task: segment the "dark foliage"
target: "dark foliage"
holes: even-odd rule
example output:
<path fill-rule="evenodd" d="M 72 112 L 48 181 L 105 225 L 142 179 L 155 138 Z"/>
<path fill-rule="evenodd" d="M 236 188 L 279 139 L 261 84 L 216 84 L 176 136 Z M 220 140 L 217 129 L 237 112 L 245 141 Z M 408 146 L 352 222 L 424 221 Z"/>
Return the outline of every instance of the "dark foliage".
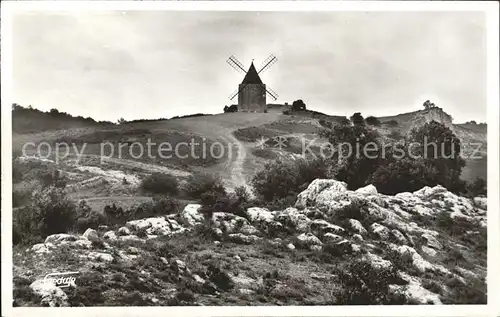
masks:
<path fill-rule="evenodd" d="M 381 124 L 380 120 L 377 118 L 373 116 L 370 116 L 366 118 L 365 121 L 368 125 L 376 126 L 380 126 Z"/>
<path fill-rule="evenodd" d="M 160 173 L 154 173 L 142 180 L 141 187 L 144 191 L 155 194 L 169 194 L 174 195 L 178 194 L 178 181 L 174 176 L 166 174 Z"/>
<path fill-rule="evenodd" d="M 238 110 L 238 106 L 235 104 L 234 104 L 230 106 L 225 106 L 223 110 L 224 110 L 224 113 L 230 113 L 237 112 Z"/>

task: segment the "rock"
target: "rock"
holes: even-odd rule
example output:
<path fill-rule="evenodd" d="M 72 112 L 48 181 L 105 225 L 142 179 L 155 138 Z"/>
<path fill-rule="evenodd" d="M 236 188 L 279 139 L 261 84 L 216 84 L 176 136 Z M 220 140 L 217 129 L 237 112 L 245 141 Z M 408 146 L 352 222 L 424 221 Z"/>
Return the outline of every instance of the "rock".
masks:
<path fill-rule="evenodd" d="M 371 184 L 364 187 L 358 189 L 354 192 L 364 195 L 374 195 L 378 194 L 376 187 L 373 185 Z"/>
<path fill-rule="evenodd" d="M 205 283 L 205 279 L 201 278 L 198 274 L 193 274 L 192 276 L 195 281 L 196 282 L 200 284 L 204 284 Z"/>
<path fill-rule="evenodd" d="M 401 256 L 405 256 L 410 258 L 412 262 L 413 267 L 420 272 L 423 273 L 428 270 L 429 270 L 433 271 L 436 267 L 424 259 L 422 257 L 415 249 L 406 245 L 401 246 L 397 246 L 392 244 L 390 244 L 390 248 L 398 252 Z"/>
<path fill-rule="evenodd" d="M 307 216 L 302 213 L 297 209 L 292 207 L 290 207 L 282 211 L 277 212 L 275 215 L 275 220 L 281 223 L 284 227 L 293 229 L 299 232 L 308 232 L 311 221 Z"/>
<path fill-rule="evenodd" d="M 140 242 L 141 241 L 145 241 L 136 235 L 129 235 L 127 236 L 119 236 L 119 239 L 122 241 L 136 241 Z"/>
<path fill-rule="evenodd" d="M 314 234 L 310 233 L 303 233 L 296 237 L 297 243 L 299 246 L 311 249 L 312 246 L 320 246 L 323 244 L 320 239 L 315 236 Z"/>
<path fill-rule="evenodd" d="M 219 241 L 214 241 L 214 245 L 218 245 L 217 246 L 221 245 L 221 242 Z"/>
<path fill-rule="evenodd" d="M 216 228 L 220 228 L 224 231 L 228 233 L 239 233 L 240 229 L 247 225 L 251 226 L 246 218 L 241 217 L 230 213 L 220 212 L 215 212 L 212 216 L 212 222 Z"/>
<path fill-rule="evenodd" d="M 260 233 L 260 231 L 253 226 L 248 224 L 245 224 L 238 230 L 239 232 L 245 235 L 259 235 Z"/>
<path fill-rule="evenodd" d="M 245 235 L 241 233 L 238 233 L 234 234 L 229 234 L 228 236 L 230 240 L 231 241 L 240 244 L 250 244 L 261 239 L 260 237 L 253 235 Z"/>
<path fill-rule="evenodd" d="M 330 189 L 331 191 L 338 192 L 347 191 L 347 184 L 343 182 L 335 180 L 329 179 L 315 179 L 307 188 L 307 189 L 302 192 L 298 195 L 297 200 L 295 206 L 297 208 L 304 208 L 311 204 L 315 203 L 318 195 L 326 189 Z"/>
<path fill-rule="evenodd" d="M 364 240 L 362 236 L 359 234 L 354 234 L 352 237 L 353 241 L 358 242 L 362 242 Z"/>
<path fill-rule="evenodd" d="M 475 197 L 473 200 L 474 205 L 478 208 L 479 208 L 483 210 L 487 210 L 487 198 L 485 197 Z"/>
<path fill-rule="evenodd" d="M 122 236 L 126 236 L 131 234 L 130 228 L 129 230 L 127 227 L 120 227 L 118 230 L 118 234 Z"/>
<path fill-rule="evenodd" d="M 68 306 L 68 301 L 67 303 L 68 298 L 66 293 L 52 283 L 48 282 L 44 280 L 37 280 L 30 285 L 31 290 L 37 295 L 41 297 L 41 303 L 43 306 L 58 307 Z"/>
<path fill-rule="evenodd" d="M 357 253 L 361 251 L 361 247 L 359 245 L 355 244 L 351 244 L 351 250 L 353 253 Z"/>
<path fill-rule="evenodd" d="M 45 239 L 45 244 L 50 243 L 55 245 L 60 243 L 63 242 L 71 242 L 75 241 L 79 239 L 79 237 L 74 235 L 62 233 L 58 234 L 54 234 L 49 236 Z"/>
<path fill-rule="evenodd" d="M 341 227 L 330 223 L 322 219 L 315 219 L 310 223 L 310 227 L 312 231 L 320 235 L 327 233 L 332 233 L 341 234 L 345 232 L 345 230 Z"/>
<path fill-rule="evenodd" d="M 363 235 L 367 234 L 367 231 L 363 226 L 360 221 L 359 221 L 355 219 L 349 219 L 349 224 L 352 229 L 353 230 L 357 233 L 361 235 Z"/>
<path fill-rule="evenodd" d="M 127 252 L 130 254 L 139 254 L 139 249 L 135 247 L 130 246 L 127 248 Z"/>
<path fill-rule="evenodd" d="M 238 262 L 242 262 L 241 258 L 237 255 L 234 255 L 233 258 L 234 259 Z"/>
<path fill-rule="evenodd" d="M 72 243 L 72 244 L 82 248 L 88 249 L 92 248 L 92 241 L 85 239 L 81 239 L 70 243 Z M 100 241 L 98 240 L 93 240 L 96 241 Z"/>
<path fill-rule="evenodd" d="M 389 292 L 393 294 L 399 294 L 405 296 L 409 300 L 415 301 L 419 304 L 431 304 L 438 305 L 442 304 L 438 294 L 436 294 L 424 288 L 417 279 L 405 273 L 401 272 L 398 274 L 409 283 L 406 285 L 389 285 Z"/>
<path fill-rule="evenodd" d="M 382 259 L 381 257 L 375 254 L 371 253 L 368 253 L 363 256 L 363 260 L 367 261 L 373 269 L 379 270 L 382 269 L 388 269 L 388 268 L 392 267 L 392 263 L 390 261 Z"/>
<path fill-rule="evenodd" d="M 326 233 L 323 237 L 324 242 L 327 243 L 337 243 L 344 240 L 341 236 L 331 233 Z"/>
<path fill-rule="evenodd" d="M 259 288 L 260 284 L 258 281 L 242 273 L 241 273 L 237 275 L 229 273 L 228 276 L 234 285 L 239 288 L 244 288 L 253 290 L 257 290 Z"/>
<path fill-rule="evenodd" d="M 422 199 L 427 199 L 440 193 L 447 192 L 447 189 L 440 185 L 439 185 L 432 187 L 426 186 L 421 189 L 414 192 L 413 195 L 414 195 Z"/>
<path fill-rule="evenodd" d="M 98 230 L 102 231 L 107 230 L 110 228 L 106 225 L 99 225 L 98 228 Z"/>
<path fill-rule="evenodd" d="M 238 288 L 238 293 L 244 295 L 250 295 L 255 294 L 255 291 L 253 290 L 248 289 L 244 288 L 240 288 L 239 290 Z"/>
<path fill-rule="evenodd" d="M 398 243 L 403 244 L 407 244 L 407 240 L 403 234 L 398 230 L 396 229 L 394 229 L 390 231 L 392 235 Z"/>
<path fill-rule="evenodd" d="M 191 226 L 191 227 L 204 222 L 204 218 L 203 214 L 199 211 L 202 205 L 198 204 L 188 204 L 183 210 L 181 213 L 181 217 L 184 222 L 187 226 Z"/>
<path fill-rule="evenodd" d="M 94 229 L 89 228 L 84 232 L 83 237 L 85 238 L 92 242 L 97 242 L 99 241 L 99 237 L 97 233 Z"/>
<path fill-rule="evenodd" d="M 51 243 L 40 243 L 34 245 L 30 248 L 27 249 L 28 253 L 30 251 L 40 254 L 44 254 L 52 252 L 52 250 L 56 247 Z"/>
<path fill-rule="evenodd" d="M 380 239 L 383 240 L 388 240 L 389 236 L 389 232 L 388 228 L 384 226 L 377 223 L 373 223 L 370 227 L 372 232 Z"/>
<path fill-rule="evenodd" d="M 424 245 L 424 246 L 421 247 L 422 252 L 429 256 L 433 257 L 438 253 L 435 250 Z"/>
<path fill-rule="evenodd" d="M 211 229 L 213 233 L 216 237 L 221 238 L 223 235 L 223 231 L 219 228 L 213 228 Z"/>
<path fill-rule="evenodd" d="M 268 222 L 273 220 L 274 216 L 272 212 L 265 208 L 255 207 L 251 207 L 246 210 L 246 214 L 251 222 Z"/>
<path fill-rule="evenodd" d="M 322 251 L 323 247 L 320 245 L 311 245 L 310 247 L 309 245 L 309 249 L 312 251 L 316 251 L 317 252 Z"/>
<path fill-rule="evenodd" d="M 89 252 L 87 255 L 88 258 L 92 260 L 100 261 L 105 262 L 112 262 L 114 258 L 113 257 L 111 254 L 100 252 Z"/>
<path fill-rule="evenodd" d="M 423 234 L 422 233 L 422 238 L 425 242 L 427 247 L 433 248 L 437 250 L 441 250 L 443 247 L 441 243 L 432 235 L 427 233 Z"/>
<path fill-rule="evenodd" d="M 153 217 L 149 218 L 142 219 L 130 221 L 129 220 L 126 224 L 127 227 L 131 228 L 136 231 L 144 230 L 148 235 L 152 235 L 167 236 L 171 235 L 173 232 L 171 228 L 170 222 L 165 219 L 165 217 Z"/>
<path fill-rule="evenodd" d="M 434 213 L 432 209 L 427 207 L 423 205 L 415 205 L 412 210 L 415 213 L 421 216 L 430 216 Z"/>
<path fill-rule="evenodd" d="M 109 231 L 103 234 L 103 238 L 109 240 L 113 241 L 117 239 L 117 237 L 114 231 Z"/>
<path fill-rule="evenodd" d="M 290 250 L 295 250 L 295 246 L 291 243 L 289 243 L 285 246 Z"/>

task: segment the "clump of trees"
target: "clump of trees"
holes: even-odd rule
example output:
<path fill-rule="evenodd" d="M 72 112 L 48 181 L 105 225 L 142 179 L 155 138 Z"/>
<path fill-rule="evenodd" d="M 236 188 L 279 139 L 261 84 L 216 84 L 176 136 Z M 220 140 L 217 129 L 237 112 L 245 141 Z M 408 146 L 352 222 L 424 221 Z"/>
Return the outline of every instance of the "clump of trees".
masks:
<path fill-rule="evenodd" d="M 306 105 L 302 99 L 298 99 L 300 100 L 295 100 L 292 104 L 292 110 L 297 111 L 302 111 L 306 110 Z"/>
<path fill-rule="evenodd" d="M 381 124 L 380 120 L 377 118 L 373 116 L 370 116 L 365 119 L 365 120 L 368 125 L 376 126 L 380 126 Z"/>
<path fill-rule="evenodd" d="M 228 107 L 227 105 L 226 105 L 223 110 L 224 110 L 224 113 L 228 113 L 237 112 L 238 110 L 238 106 L 235 104 L 232 105 Z"/>

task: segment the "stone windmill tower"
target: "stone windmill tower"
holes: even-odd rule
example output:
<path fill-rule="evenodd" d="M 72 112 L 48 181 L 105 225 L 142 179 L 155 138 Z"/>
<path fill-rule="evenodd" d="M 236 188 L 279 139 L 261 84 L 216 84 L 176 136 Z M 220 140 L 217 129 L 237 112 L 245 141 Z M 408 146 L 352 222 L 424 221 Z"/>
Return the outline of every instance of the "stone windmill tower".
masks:
<path fill-rule="evenodd" d="M 267 109 L 266 98 L 266 94 L 269 94 L 275 101 L 278 97 L 278 95 L 264 84 L 259 75 L 263 71 L 268 69 L 272 65 L 277 62 L 277 58 L 273 55 L 270 55 L 265 61 L 259 71 L 254 67 L 253 60 L 247 72 L 242 64 L 232 55 L 227 61 L 234 69 L 245 74 L 243 81 L 239 85 L 238 90 L 233 93 L 229 98 L 232 100 L 238 95 L 238 112 L 265 112 Z"/>

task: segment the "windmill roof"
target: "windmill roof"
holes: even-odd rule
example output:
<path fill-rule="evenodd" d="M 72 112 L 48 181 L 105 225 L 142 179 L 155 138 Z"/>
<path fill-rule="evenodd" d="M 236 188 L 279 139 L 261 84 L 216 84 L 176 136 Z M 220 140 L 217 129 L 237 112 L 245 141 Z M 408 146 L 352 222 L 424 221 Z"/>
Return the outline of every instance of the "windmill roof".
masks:
<path fill-rule="evenodd" d="M 249 69 L 246 74 L 241 84 L 263 84 L 263 83 L 259 76 L 253 63 L 254 62 L 252 62 Z"/>

